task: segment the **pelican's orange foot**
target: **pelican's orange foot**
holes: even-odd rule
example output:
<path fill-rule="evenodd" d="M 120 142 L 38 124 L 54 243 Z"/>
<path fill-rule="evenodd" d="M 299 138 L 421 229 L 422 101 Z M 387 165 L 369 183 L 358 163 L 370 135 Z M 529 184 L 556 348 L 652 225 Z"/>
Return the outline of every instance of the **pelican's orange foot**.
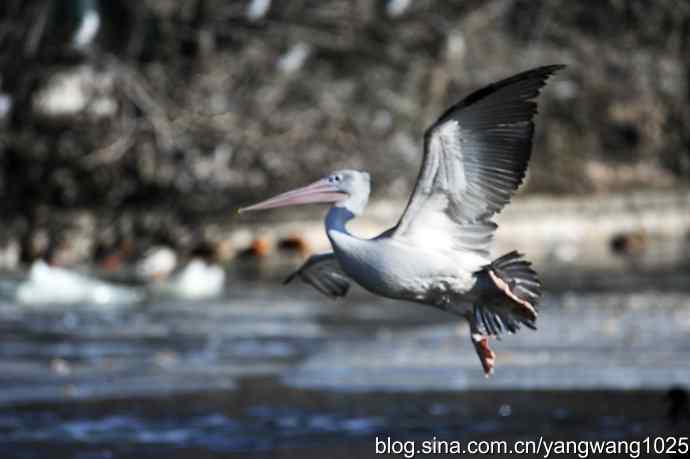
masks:
<path fill-rule="evenodd" d="M 489 377 L 493 372 L 496 354 L 489 348 L 488 339 L 486 336 L 473 333 L 471 337 L 476 352 L 482 365 L 486 377 Z"/>

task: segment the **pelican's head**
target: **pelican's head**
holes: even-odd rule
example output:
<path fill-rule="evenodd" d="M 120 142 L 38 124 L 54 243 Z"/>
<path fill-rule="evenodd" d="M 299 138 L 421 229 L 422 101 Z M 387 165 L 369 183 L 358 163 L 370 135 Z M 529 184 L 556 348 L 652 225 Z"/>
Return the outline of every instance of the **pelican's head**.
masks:
<path fill-rule="evenodd" d="M 370 190 L 370 177 L 367 172 L 352 170 L 338 170 L 311 184 L 301 188 L 286 192 L 269 199 L 245 208 L 241 208 L 239 212 L 274 208 L 300 204 L 315 203 L 331 203 L 339 207 L 345 207 L 355 215 L 360 215 L 367 203 Z"/>

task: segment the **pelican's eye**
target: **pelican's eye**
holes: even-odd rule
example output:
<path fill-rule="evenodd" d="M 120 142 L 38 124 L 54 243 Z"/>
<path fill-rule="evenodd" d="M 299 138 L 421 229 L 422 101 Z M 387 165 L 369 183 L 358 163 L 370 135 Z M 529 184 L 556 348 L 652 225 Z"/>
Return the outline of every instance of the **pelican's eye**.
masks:
<path fill-rule="evenodd" d="M 329 182 L 332 183 L 338 183 L 341 181 L 341 177 L 337 175 L 334 175 L 329 177 Z"/>

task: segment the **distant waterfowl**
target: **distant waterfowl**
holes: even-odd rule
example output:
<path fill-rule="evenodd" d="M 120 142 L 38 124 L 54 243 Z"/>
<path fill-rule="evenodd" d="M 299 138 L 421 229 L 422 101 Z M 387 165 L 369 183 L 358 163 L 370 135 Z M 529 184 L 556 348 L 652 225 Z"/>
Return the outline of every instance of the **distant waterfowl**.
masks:
<path fill-rule="evenodd" d="M 610 241 L 610 247 L 613 253 L 620 255 L 638 255 L 644 252 L 649 243 L 649 236 L 643 231 L 634 231 L 634 232 L 614 234 Z"/>
<path fill-rule="evenodd" d="M 350 234 L 346 227 L 346 223 L 362 213 L 368 201 L 370 189 L 369 173 L 353 170 L 337 171 L 306 187 L 291 191 L 239 210 L 243 212 L 306 203 L 333 203 L 324 223 L 334 252 L 312 256 L 290 279 L 300 277 L 328 296 L 339 297 L 347 293 L 351 280 L 377 295 L 430 305 L 466 318 L 469 322 L 472 343 L 487 376 L 493 371 L 496 356 L 489 346 L 487 337 L 517 331 L 521 324 L 536 329 L 537 305 L 541 295 L 541 284 L 535 272 L 520 253 L 513 251 L 492 261 L 490 250 L 497 225 L 491 220 L 508 202 L 523 180 L 531 153 L 534 126 L 533 119 L 537 111 L 536 98 L 549 77 L 564 66 L 552 65 L 529 70 L 476 91 L 447 110 L 426 132 L 424 139 L 424 158 L 418 179 L 405 211 L 397 224 L 373 239 L 363 239 Z"/>
<path fill-rule="evenodd" d="M 170 276 L 177 266 L 178 262 L 178 258 L 176 253 L 172 248 L 165 246 L 156 246 L 148 250 L 140 261 L 136 265 L 136 272 L 142 277 L 147 279 L 160 280 L 164 279 Z"/>
<path fill-rule="evenodd" d="M 178 258 L 175 252 L 167 247 L 158 247 L 151 250 L 148 254 L 137 266 L 137 270 L 140 275 L 153 281 L 151 289 L 154 293 L 182 299 L 197 300 L 215 297 L 221 294 L 224 288 L 226 274 L 224 269 L 215 262 L 214 254 L 209 252 L 199 253 L 194 253 L 190 261 L 183 265 L 178 267 Z"/>
<path fill-rule="evenodd" d="M 260 237 L 255 239 L 251 242 L 250 246 L 243 250 L 238 253 L 238 258 L 263 258 L 267 256 L 271 251 L 273 247 L 269 241 L 266 238 Z"/>
<path fill-rule="evenodd" d="M 297 234 L 291 234 L 286 237 L 278 242 L 278 249 L 285 252 L 291 252 L 296 253 L 304 257 L 308 256 L 312 252 L 311 248 L 307 240 L 303 237 Z"/>
<path fill-rule="evenodd" d="M 223 268 L 213 263 L 200 259 L 192 259 L 179 270 L 174 272 L 169 278 L 165 279 L 154 286 L 154 292 L 181 299 L 198 300 L 212 298 L 220 295 L 224 288 L 226 274 Z"/>
<path fill-rule="evenodd" d="M 16 270 L 20 262 L 20 246 L 17 240 L 9 238 L 4 239 L 0 237 L 0 271 L 11 271 Z"/>

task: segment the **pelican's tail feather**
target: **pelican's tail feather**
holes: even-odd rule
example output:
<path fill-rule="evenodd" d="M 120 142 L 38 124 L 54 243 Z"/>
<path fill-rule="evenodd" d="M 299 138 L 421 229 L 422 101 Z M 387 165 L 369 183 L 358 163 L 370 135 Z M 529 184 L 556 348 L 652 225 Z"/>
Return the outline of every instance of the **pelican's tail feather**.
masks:
<path fill-rule="evenodd" d="M 498 258 L 484 268 L 481 273 L 486 281 L 483 285 L 489 285 L 473 310 L 476 322 L 482 325 L 487 335 L 498 335 L 503 331 L 516 332 L 521 324 L 536 330 L 537 306 L 542 293 L 541 283 L 536 272 L 532 268 L 530 262 L 524 259 L 522 254 L 513 251 Z"/>

